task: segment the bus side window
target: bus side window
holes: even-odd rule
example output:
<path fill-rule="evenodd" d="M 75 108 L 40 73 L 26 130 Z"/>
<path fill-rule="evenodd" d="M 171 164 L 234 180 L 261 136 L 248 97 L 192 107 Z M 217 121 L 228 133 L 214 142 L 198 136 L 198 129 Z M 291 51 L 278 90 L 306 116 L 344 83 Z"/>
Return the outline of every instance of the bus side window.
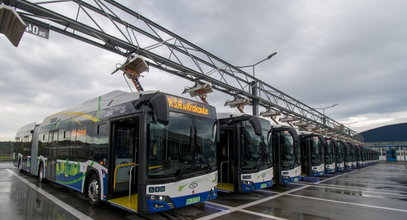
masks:
<path fill-rule="evenodd" d="M 97 128 L 97 135 L 100 136 L 108 136 L 108 126 L 105 122 L 104 124 L 99 124 Z"/>

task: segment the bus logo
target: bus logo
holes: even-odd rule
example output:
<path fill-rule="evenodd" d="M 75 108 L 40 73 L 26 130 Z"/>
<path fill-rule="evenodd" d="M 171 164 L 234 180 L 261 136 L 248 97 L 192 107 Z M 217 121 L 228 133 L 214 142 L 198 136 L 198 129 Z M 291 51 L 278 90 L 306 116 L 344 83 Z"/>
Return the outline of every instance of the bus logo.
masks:
<path fill-rule="evenodd" d="M 195 189 L 198 185 L 198 183 L 194 181 L 195 182 L 192 182 L 189 186 L 190 189 Z"/>

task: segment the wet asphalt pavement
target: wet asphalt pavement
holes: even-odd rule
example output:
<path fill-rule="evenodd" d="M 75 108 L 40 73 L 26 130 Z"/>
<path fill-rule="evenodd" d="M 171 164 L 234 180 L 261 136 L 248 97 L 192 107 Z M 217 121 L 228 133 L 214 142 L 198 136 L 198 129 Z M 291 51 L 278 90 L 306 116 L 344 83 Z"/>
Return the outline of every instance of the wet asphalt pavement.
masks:
<path fill-rule="evenodd" d="M 199 204 L 158 214 L 141 215 L 133 214 L 107 204 L 97 208 L 88 205 L 87 200 L 79 193 L 52 183 L 40 184 L 36 178 L 24 173 L 18 173 L 17 169 L 9 162 L 0 162 L 0 220 L 39 219 L 53 219 L 57 220 L 78 219 L 203 219 L 252 219 L 344 219 L 348 220 L 365 219 L 374 220 L 407 219 L 407 169 L 403 163 L 390 162 L 384 162 L 368 167 L 308 180 L 285 186 L 275 186 L 271 188 L 254 192 L 234 194 L 219 193 L 217 200 Z"/>

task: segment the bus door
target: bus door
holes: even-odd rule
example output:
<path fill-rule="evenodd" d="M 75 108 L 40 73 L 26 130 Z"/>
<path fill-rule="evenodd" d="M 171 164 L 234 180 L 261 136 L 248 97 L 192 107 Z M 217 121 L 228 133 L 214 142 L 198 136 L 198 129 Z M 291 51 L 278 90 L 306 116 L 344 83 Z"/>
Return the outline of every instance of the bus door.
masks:
<path fill-rule="evenodd" d="M 112 122 L 111 127 L 111 132 L 112 132 L 110 159 L 111 163 L 109 173 L 114 174 L 110 176 L 110 187 L 112 199 L 108 201 L 132 210 L 137 211 L 138 193 L 138 184 L 137 180 L 138 166 L 139 166 L 137 158 L 138 158 L 140 118 L 138 117 L 131 118 L 123 119 Z"/>
<path fill-rule="evenodd" d="M 233 148 L 234 144 L 233 133 L 233 128 L 227 128 L 221 131 L 221 139 L 217 149 L 217 153 L 219 174 L 219 178 L 218 189 L 224 191 L 230 192 L 234 192 L 234 186 L 233 163 Z"/>

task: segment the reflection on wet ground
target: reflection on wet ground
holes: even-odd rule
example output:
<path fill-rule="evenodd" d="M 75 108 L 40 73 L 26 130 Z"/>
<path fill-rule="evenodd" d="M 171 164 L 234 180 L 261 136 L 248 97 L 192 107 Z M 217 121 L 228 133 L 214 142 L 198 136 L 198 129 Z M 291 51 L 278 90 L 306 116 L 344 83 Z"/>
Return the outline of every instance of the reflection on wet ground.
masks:
<path fill-rule="evenodd" d="M 4 169 L 0 169 L 0 175 L 1 179 L 0 186 L 0 219 L 13 219 L 15 220 L 20 219 L 54 219 L 58 220 L 77 219 L 69 213 L 27 185 L 19 181 L 11 174 Z"/>
<path fill-rule="evenodd" d="M 256 192 L 240 193 L 224 193 L 220 192 L 217 199 L 211 202 L 215 203 L 234 207 L 236 207 L 242 205 L 268 197 L 272 195 L 275 195 L 276 193 L 269 192 L 255 191 Z"/>
<path fill-rule="evenodd" d="M 407 214 L 407 170 L 402 163 L 389 163 L 383 162 L 373 166 L 339 174 L 320 177 L 319 181 L 304 181 L 284 186 L 274 186 L 269 189 L 246 193 L 220 193 L 217 200 L 162 213 L 143 215 L 130 213 L 114 207 L 108 204 L 104 204 L 97 208 L 90 206 L 81 194 L 52 183 L 39 184 L 38 179 L 27 174 L 20 174 L 11 163 L 0 162 L 0 219 L 10 219 L 14 220 L 25 219 L 54 219 L 58 220 L 73 219 L 78 219 L 77 216 L 68 206 L 89 219 L 215 219 L 331 219 L 404 219 Z M 55 199 L 50 198 L 46 193 L 51 194 Z"/>

